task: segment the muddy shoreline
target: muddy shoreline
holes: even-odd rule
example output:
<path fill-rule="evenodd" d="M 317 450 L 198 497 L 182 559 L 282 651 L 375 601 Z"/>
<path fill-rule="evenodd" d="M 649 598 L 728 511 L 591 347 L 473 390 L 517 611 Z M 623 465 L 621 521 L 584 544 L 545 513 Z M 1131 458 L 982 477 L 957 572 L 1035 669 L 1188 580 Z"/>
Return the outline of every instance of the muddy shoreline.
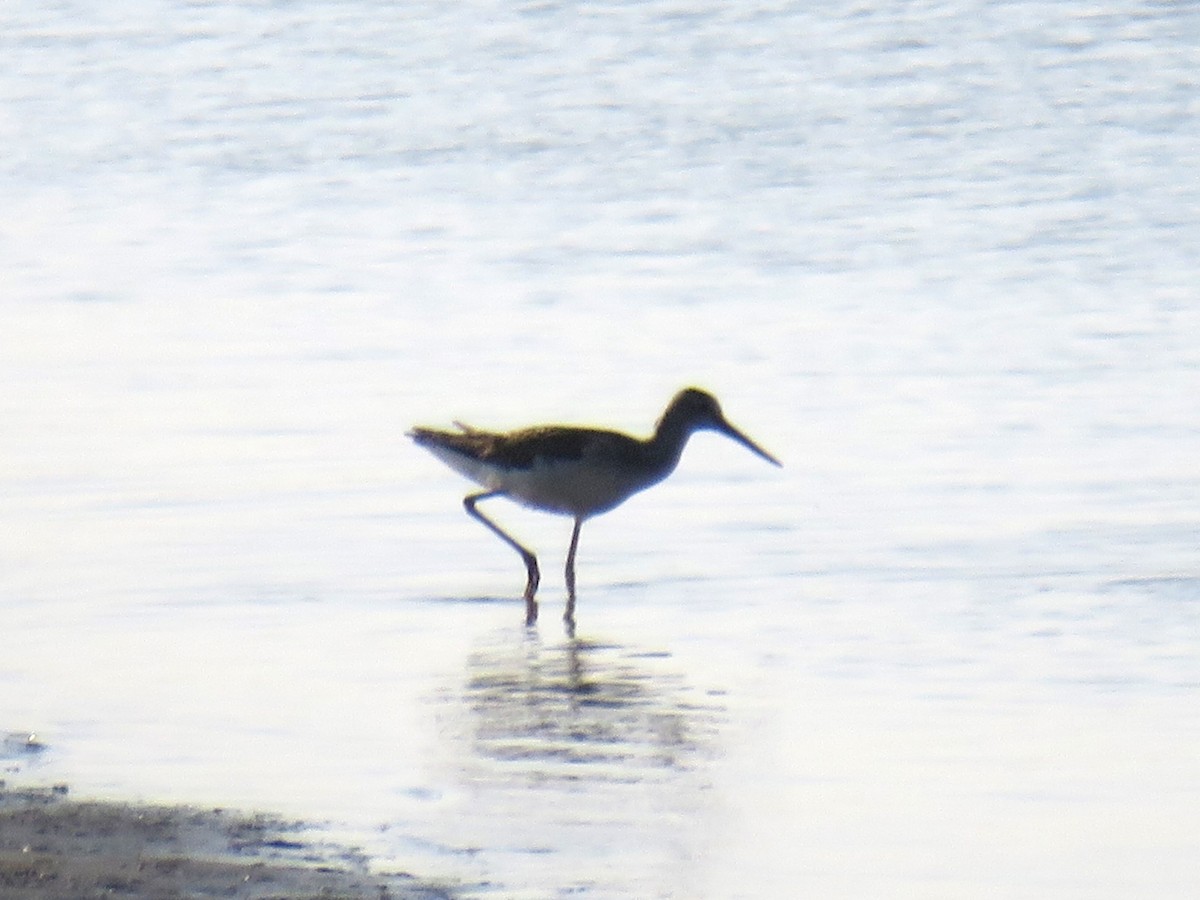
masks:
<path fill-rule="evenodd" d="M 178 898 L 220 897 L 241 900 L 360 900 L 445 900 L 454 896 L 449 888 L 422 883 L 408 872 L 373 872 L 366 858 L 353 849 L 310 840 L 304 823 L 290 822 L 271 815 L 205 808 L 72 799 L 64 786 L 20 788 L 0 782 L 0 895 L 7 900 L 86 900 L 117 897 L 171 900 Z"/>

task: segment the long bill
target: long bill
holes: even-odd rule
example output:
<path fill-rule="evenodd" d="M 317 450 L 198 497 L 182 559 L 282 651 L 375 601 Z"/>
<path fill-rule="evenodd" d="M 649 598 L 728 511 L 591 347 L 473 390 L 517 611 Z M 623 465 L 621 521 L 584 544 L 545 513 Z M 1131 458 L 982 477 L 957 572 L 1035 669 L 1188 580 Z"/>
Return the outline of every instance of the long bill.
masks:
<path fill-rule="evenodd" d="M 727 421 L 722 420 L 717 430 L 746 447 L 757 455 L 776 466 L 782 467 L 782 463 L 777 459 L 758 445 L 747 436 Z"/>

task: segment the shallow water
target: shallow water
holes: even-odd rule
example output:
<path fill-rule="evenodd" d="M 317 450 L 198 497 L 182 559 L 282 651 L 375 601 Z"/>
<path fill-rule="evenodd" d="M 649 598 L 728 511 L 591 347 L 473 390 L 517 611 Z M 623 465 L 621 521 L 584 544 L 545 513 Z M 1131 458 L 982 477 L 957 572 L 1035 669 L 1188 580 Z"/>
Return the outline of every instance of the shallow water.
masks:
<path fill-rule="evenodd" d="M 80 794 L 272 809 L 316 821 L 393 867 L 449 880 L 466 896 L 727 897 L 1190 897 L 1200 879 L 1200 468 L 1200 308 L 1197 304 L 1197 13 L 1181 5 L 915 4 L 894 12 L 852 6 L 402 5 L 312 2 L 284 6 L 146 2 L 109 10 L 15 2 L 0 13 L 3 197 L 0 358 L 0 594 L 7 638 L 0 659 L 0 732 L 36 732 L 46 749 L 4 743 L 6 778 L 67 782 Z M 731 420 L 785 462 L 778 471 L 721 437 L 697 435 L 673 478 L 583 529 L 578 638 L 563 635 L 561 567 L 570 523 L 494 502 L 493 514 L 543 554 L 542 622 L 532 634 L 521 627 L 520 560 L 461 511 L 466 484 L 402 436 L 411 424 L 585 421 L 645 433 L 672 392 L 688 382 L 715 390 Z"/>

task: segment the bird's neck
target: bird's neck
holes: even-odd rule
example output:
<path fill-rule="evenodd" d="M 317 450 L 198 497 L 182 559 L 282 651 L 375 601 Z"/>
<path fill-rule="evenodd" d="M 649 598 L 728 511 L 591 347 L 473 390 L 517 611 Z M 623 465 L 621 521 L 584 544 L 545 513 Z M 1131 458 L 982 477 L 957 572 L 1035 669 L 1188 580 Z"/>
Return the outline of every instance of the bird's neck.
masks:
<path fill-rule="evenodd" d="M 664 475 L 672 472 L 678 463 L 684 448 L 693 430 L 690 422 L 681 416 L 673 415 L 673 410 L 669 408 L 656 425 L 655 433 L 646 443 L 647 455 L 656 466 L 662 468 Z"/>

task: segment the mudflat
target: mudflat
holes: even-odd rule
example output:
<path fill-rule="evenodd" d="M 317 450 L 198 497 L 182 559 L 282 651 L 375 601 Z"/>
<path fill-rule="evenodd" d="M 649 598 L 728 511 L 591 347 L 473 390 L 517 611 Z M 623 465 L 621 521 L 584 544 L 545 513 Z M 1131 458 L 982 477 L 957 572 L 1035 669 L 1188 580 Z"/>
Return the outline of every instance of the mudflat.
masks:
<path fill-rule="evenodd" d="M 336 900 L 435 900 L 454 896 L 449 889 L 421 883 L 409 873 L 373 873 L 364 857 L 352 849 L 305 840 L 305 825 L 262 814 L 249 814 L 225 810 L 69 799 L 66 788 L 9 789 L 0 781 L 0 895 L 7 900 L 87 900 L 118 897 L 159 899 L 213 897 L 243 900 Z"/>

